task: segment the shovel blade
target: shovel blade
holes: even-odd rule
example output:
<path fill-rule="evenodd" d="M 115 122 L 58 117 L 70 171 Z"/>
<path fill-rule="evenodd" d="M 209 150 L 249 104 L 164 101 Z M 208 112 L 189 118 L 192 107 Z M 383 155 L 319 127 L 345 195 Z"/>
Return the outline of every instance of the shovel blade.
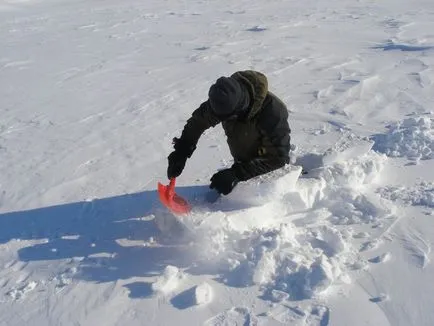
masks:
<path fill-rule="evenodd" d="M 159 198 L 162 204 L 166 207 L 173 213 L 177 215 L 181 215 L 189 213 L 191 211 L 191 207 L 187 201 L 183 198 L 175 193 L 174 186 L 175 188 L 175 179 L 172 179 L 169 185 L 164 185 L 158 182 L 158 188 Z"/>

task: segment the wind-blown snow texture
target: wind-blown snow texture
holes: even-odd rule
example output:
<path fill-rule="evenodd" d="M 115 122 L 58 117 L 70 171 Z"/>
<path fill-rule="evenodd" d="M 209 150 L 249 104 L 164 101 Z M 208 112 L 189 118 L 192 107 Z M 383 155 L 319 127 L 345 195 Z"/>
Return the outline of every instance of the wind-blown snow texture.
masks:
<path fill-rule="evenodd" d="M 407 325 L 434 325 L 432 246 L 434 239 L 434 3 L 428 0 L 344 1 L 177 1 L 142 1 L 0 0 L 0 325 Z M 292 164 L 279 171 L 239 184 L 232 194 L 207 204 L 209 177 L 217 170 L 232 164 L 221 127 L 206 132 L 178 182 L 177 191 L 195 204 L 194 212 L 178 221 L 159 204 L 155 189 L 158 181 L 165 182 L 166 158 L 171 149 L 171 138 L 178 136 L 189 115 L 206 98 L 209 87 L 219 76 L 246 69 L 260 70 L 268 76 L 271 90 L 287 102 L 293 142 Z"/>

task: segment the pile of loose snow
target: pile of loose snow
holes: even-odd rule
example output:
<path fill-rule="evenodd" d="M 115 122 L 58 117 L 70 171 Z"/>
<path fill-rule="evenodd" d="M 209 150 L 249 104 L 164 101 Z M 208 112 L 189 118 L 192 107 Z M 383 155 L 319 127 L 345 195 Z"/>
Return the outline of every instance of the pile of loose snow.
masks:
<path fill-rule="evenodd" d="M 158 296 L 165 297 L 172 295 L 178 290 L 186 278 L 186 274 L 178 268 L 171 265 L 165 267 L 162 275 L 158 276 L 151 286 L 153 293 Z M 178 295 L 180 301 L 184 301 L 183 304 L 194 305 L 205 305 L 211 302 L 213 298 L 213 291 L 211 286 L 207 282 L 203 282 L 198 285 Z"/>
<path fill-rule="evenodd" d="M 157 279 L 152 285 L 152 290 L 158 294 L 165 295 L 170 293 L 177 288 L 180 281 L 184 276 L 182 272 L 178 268 L 174 266 L 168 265 L 164 270 L 163 274 L 157 278 Z"/>
<path fill-rule="evenodd" d="M 194 220 L 182 219 L 187 223 L 190 230 L 196 230 L 197 240 L 200 244 L 200 251 L 206 253 L 203 262 L 212 261 L 224 282 L 236 286 L 260 285 L 266 297 L 273 301 L 309 298 L 325 292 L 334 284 L 351 282 L 350 271 L 367 268 L 368 263 L 358 253 L 364 249 L 354 244 L 354 239 L 364 238 L 367 249 L 374 246 L 369 233 L 356 233 L 351 224 L 380 225 L 386 226 L 391 223 L 394 208 L 372 191 L 370 187 L 382 170 L 386 159 L 384 155 L 370 151 L 349 161 L 340 161 L 317 170 L 314 177 L 303 177 L 294 182 L 293 176 L 287 176 L 288 186 L 285 194 L 281 176 L 264 184 L 253 180 L 250 195 L 248 186 L 243 186 L 244 197 L 250 198 L 266 192 L 260 190 L 262 184 L 268 189 L 279 189 L 279 197 L 274 192 L 274 200 L 264 204 L 231 212 L 215 211 L 199 217 L 200 223 Z M 230 204 L 230 196 L 224 199 L 226 206 Z M 238 204 L 241 198 L 236 196 L 235 198 Z M 300 173 L 298 169 L 289 173 Z"/>
<path fill-rule="evenodd" d="M 228 253 L 228 257 L 225 258 L 230 270 L 226 271 L 226 282 L 236 285 L 246 285 L 255 284 L 263 286 L 265 291 L 274 302 L 287 298 L 281 293 L 285 293 L 292 299 L 303 299 L 325 291 L 337 280 L 345 281 L 349 278 L 342 271 L 340 267 L 346 258 L 348 251 L 344 235 L 330 226 L 313 227 L 305 232 L 291 223 L 287 223 L 273 229 L 254 230 L 236 242 L 237 248 L 232 247 Z"/>
<path fill-rule="evenodd" d="M 400 201 L 407 205 L 417 205 L 426 206 L 434 208 L 434 182 L 422 182 L 412 187 L 392 186 L 385 187 L 378 190 L 381 196 L 390 200 L 395 201 Z"/>
<path fill-rule="evenodd" d="M 212 289 L 212 288 L 208 283 L 204 282 L 195 287 L 194 294 L 195 304 L 198 305 L 203 305 L 208 303 L 212 301 L 213 294 Z"/>
<path fill-rule="evenodd" d="M 422 116 L 418 117 L 412 117 L 388 126 L 389 132 L 384 135 L 377 136 L 375 140 L 376 142 L 374 149 L 387 155 L 393 157 L 406 157 L 414 160 L 423 159 L 430 159 L 434 158 L 434 119 L 426 116 Z"/>

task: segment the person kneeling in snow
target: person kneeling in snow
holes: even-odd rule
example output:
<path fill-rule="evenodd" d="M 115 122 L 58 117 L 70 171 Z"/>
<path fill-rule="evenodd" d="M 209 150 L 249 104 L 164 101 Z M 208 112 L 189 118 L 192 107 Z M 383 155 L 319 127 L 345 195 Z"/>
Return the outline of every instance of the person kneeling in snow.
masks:
<path fill-rule="evenodd" d="M 212 176 L 210 187 L 220 193 L 226 195 L 230 193 L 239 181 L 245 181 L 254 177 L 280 168 L 289 162 L 290 138 L 290 129 L 288 123 L 288 113 L 285 104 L 275 95 L 268 91 L 268 82 L 266 76 L 259 72 L 249 70 L 236 72 L 229 77 L 221 77 L 210 87 L 207 101 L 201 104 L 199 108 L 195 110 L 185 125 L 180 138 L 173 138 L 174 151 L 168 156 L 168 163 L 167 175 L 169 179 L 177 177 L 181 174 L 185 166 L 187 158 L 190 158 L 196 148 L 197 142 L 204 131 L 221 123 L 224 129 L 229 147 L 235 163 L 229 168 L 219 171 Z"/>

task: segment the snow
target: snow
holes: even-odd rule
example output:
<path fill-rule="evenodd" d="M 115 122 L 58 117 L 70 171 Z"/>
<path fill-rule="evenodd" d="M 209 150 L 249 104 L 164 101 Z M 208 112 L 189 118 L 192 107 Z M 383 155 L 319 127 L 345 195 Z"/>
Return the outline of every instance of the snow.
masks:
<path fill-rule="evenodd" d="M 434 182 L 421 182 L 411 187 L 389 186 L 379 189 L 379 193 L 385 198 L 395 201 L 401 201 L 407 205 L 417 205 L 429 207 L 434 208 Z"/>
<path fill-rule="evenodd" d="M 156 293 L 166 295 L 173 291 L 177 288 L 179 283 L 183 276 L 177 267 L 168 265 L 165 268 L 162 275 L 158 277 L 156 281 L 151 286 L 152 290 Z"/>
<path fill-rule="evenodd" d="M 392 157 L 400 157 L 404 156 L 415 160 L 426 159 L 434 159 L 434 119 L 426 116 L 418 116 L 405 119 L 388 126 L 389 132 L 385 135 L 378 137 L 377 142 L 377 150 L 383 152 Z"/>
<path fill-rule="evenodd" d="M 433 276 L 434 156 L 434 4 L 429 0 L 403 1 L 266 1 L 142 1 L 0 0 L 0 267 L 0 325 L 434 325 Z M 178 220 L 160 205 L 155 189 L 158 182 L 166 182 L 165 171 L 172 138 L 178 136 L 189 115 L 206 97 L 209 86 L 220 76 L 244 69 L 256 69 L 268 75 L 270 89 L 287 103 L 292 134 L 291 164 L 283 169 L 238 185 L 232 194 L 218 199 L 208 190 L 209 178 L 216 170 L 232 165 L 222 128 L 207 130 L 177 183 L 177 192 L 194 204 L 194 212 Z"/>
<path fill-rule="evenodd" d="M 213 293 L 212 292 L 212 288 L 208 283 L 204 282 L 195 287 L 195 303 L 198 305 L 204 305 L 212 301 L 212 297 Z"/>

